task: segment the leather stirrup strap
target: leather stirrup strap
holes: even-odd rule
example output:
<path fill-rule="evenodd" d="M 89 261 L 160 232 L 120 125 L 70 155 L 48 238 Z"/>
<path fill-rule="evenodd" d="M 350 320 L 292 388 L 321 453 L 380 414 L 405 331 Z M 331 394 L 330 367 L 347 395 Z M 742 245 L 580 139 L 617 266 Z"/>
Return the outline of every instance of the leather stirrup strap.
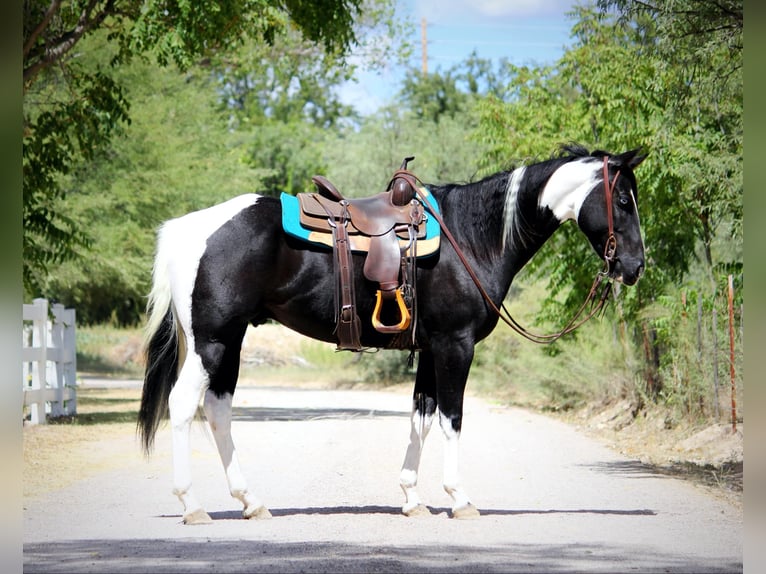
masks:
<path fill-rule="evenodd" d="M 360 341 L 361 323 L 355 307 L 355 293 L 353 287 L 353 272 L 351 254 L 347 230 L 343 221 L 332 230 L 335 238 L 335 253 L 338 263 L 338 279 L 340 295 L 340 305 L 337 323 L 338 346 L 342 349 L 361 350 L 362 346 Z"/>
<path fill-rule="evenodd" d="M 332 229 L 336 287 L 336 331 L 338 338 L 338 348 L 358 351 L 363 349 L 360 341 L 361 331 L 361 322 L 356 311 L 355 291 L 353 285 L 353 264 L 348 233 L 346 226 L 349 220 L 346 200 L 340 200 L 343 209 L 340 221 L 335 221 L 332 213 L 314 196 L 317 201 L 327 213 L 329 223 Z"/>

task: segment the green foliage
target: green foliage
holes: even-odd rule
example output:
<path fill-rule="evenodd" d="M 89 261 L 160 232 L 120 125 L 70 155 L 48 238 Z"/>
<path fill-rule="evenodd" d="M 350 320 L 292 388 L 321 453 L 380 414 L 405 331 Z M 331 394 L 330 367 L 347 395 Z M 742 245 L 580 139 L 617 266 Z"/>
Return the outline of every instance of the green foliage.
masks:
<path fill-rule="evenodd" d="M 62 202 L 66 195 L 61 183 L 62 176 L 67 174 L 82 160 L 91 161 L 102 152 L 121 123 L 127 120 L 128 105 L 123 92 L 110 77 L 99 71 L 89 72 L 72 65 L 67 76 L 57 78 L 66 84 L 67 93 L 55 85 L 41 85 L 29 96 L 39 102 L 46 101 L 45 106 L 25 106 L 24 117 L 25 128 L 23 142 L 23 258 L 24 262 L 23 277 L 27 291 L 39 293 L 50 265 L 72 258 L 79 248 L 87 248 L 90 244 L 90 237 L 78 227 L 77 223 L 62 211 Z"/>
<path fill-rule="evenodd" d="M 737 283 L 734 289 L 733 316 L 731 325 L 728 313 L 727 287 L 720 289 L 717 295 L 710 296 L 704 292 L 687 289 L 660 297 L 655 305 L 645 309 L 645 316 L 657 334 L 657 344 L 666 351 L 660 356 L 659 372 L 662 384 L 656 391 L 662 401 L 676 410 L 679 416 L 693 419 L 714 418 L 720 419 L 731 397 L 731 348 L 730 333 L 734 338 L 734 387 L 739 390 L 735 397 L 741 405 L 743 376 L 741 284 Z"/>
<path fill-rule="evenodd" d="M 162 67 L 174 63 L 181 69 L 187 69 L 202 56 L 229 50 L 249 37 L 271 45 L 279 35 L 297 30 L 307 41 L 320 44 L 340 62 L 355 41 L 353 18 L 359 14 L 361 0 L 289 0 L 285 2 L 269 0 L 227 0 L 223 2 L 176 2 L 132 0 L 117 3 L 110 1 L 82 2 L 78 1 L 46 3 L 34 0 L 24 2 L 23 21 L 24 135 L 23 202 L 24 224 L 24 282 L 27 295 L 40 296 L 50 264 L 73 259 L 90 245 L 88 236 L 61 211 L 67 194 L 61 182 L 78 162 L 89 163 L 104 150 L 119 127 L 128 123 L 128 102 L 124 94 L 125 88 L 114 79 L 118 66 L 127 66 L 133 57 L 151 55 Z M 102 32 L 109 63 L 92 70 L 86 69 L 98 55 L 89 54 L 83 66 L 73 56 L 74 47 Z"/>
<path fill-rule="evenodd" d="M 214 62 L 213 69 L 220 92 L 219 109 L 229 116 L 229 126 L 249 141 L 244 157 L 248 165 L 262 173 L 259 192 L 276 196 L 282 192 L 295 193 L 307 190 L 312 175 L 326 172 L 321 156 L 321 148 L 325 141 L 326 130 L 354 117 L 351 108 L 341 103 L 335 89 L 346 77 L 346 70 L 329 54 L 310 44 L 295 34 L 288 34 L 269 45 L 251 44 L 219 61 Z"/>
<path fill-rule="evenodd" d="M 110 376 L 141 377 L 144 368 L 143 359 L 140 355 L 142 336 L 141 329 L 137 328 L 130 329 L 126 328 L 116 329 L 112 326 L 104 325 L 83 326 L 77 325 L 77 368 L 79 373 L 101 374 Z"/>
<path fill-rule="evenodd" d="M 725 28 L 726 42 L 719 42 L 715 27 L 700 30 L 700 36 L 679 43 L 669 41 L 668 35 L 686 29 L 688 13 L 666 10 L 659 19 L 642 9 L 622 14 L 622 18 L 579 5 L 573 10 L 575 44 L 555 67 L 539 69 L 513 68 L 509 103 L 491 97 L 480 104 L 482 139 L 490 148 L 486 167 L 497 168 L 509 153 L 525 158 L 549 154 L 551 142 L 566 140 L 593 142 L 590 146 L 617 152 L 641 146 L 650 151 L 648 160 L 638 168 L 639 202 L 647 254 L 647 272 L 640 282 L 620 297 L 620 311 L 629 322 L 639 320 L 643 309 L 660 299 L 669 287 L 687 280 L 701 268 L 709 286 L 714 283 L 719 269 L 741 268 L 742 172 L 742 128 L 741 53 L 729 51 L 737 43 L 735 29 Z M 565 228 L 550 241 L 528 266 L 535 277 L 547 280 L 550 289 L 541 318 L 561 321 L 572 314 L 582 300 L 593 275 L 592 254 L 576 232 Z M 650 340 L 647 363 L 662 362 L 660 354 L 667 351 Z M 640 328 L 636 333 L 638 346 L 656 336 Z M 730 246 L 725 250 L 715 248 L 724 241 Z M 699 245 L 704 257 L 697 257 Z"/>
<path fill-rule="evenodd" d="M 232 124 L 234 128 L 247 130 L 271 122 L 288 123 L 292 121 L 304 122 L 319 127 L 330 128 L 342 119 L 346 120 L 354 117 L 352 109 L 340 102 L 335 92 L 338 85 L 348 78 L 348 69 L 340 64 L 334 54 L 325 52 L 308 42 L 296 33 L 288 33 L 268 45 L 250 42 L 237 51 L 214 60 L 213 65 L 221 90 L 221 107 L 232 114 Z"/>
<path fill-rule="evenodd" d="M 359 362 L 362 383 L 389 386 L 414 381 L 416 365 L 416 359 L 412 367 L 409 366 L 409 351 L 386 351 L 374 353 L 366 353 L 361 356 Z"/>
<path fill-rule="evenodd" d="M 475 51 L 465 60 L 444 71 L 439 70 L 425 74 L 413 68 L 406 73 L 399 95 L 404 107 L 418 119 L 437 123 L 446 118 L 454 119 L 457 115 L 469 111 L 478 98 L 491 96 L 504 100 L 509 96 L 508 85 L 510 79 L 509 75 L 513 68 L 506 59 L 501 59 L 495 68 L 490 60 L 479 58 Z"/>
<path fill-rule="evenodd" d="M 365 196 L 385 189 L 394 170 L 399 168 L 403 159 L 414 155 L 416 159 L 408 166 L 422 181 L 432 183 L 469 180 L 476 177 L 483 147 L 472 142 L 469 137 L 470 129 L 477 125 L 476 117 L 466 111 L 455 118 L 443 117 L 435 124 L 429 120 L 422 120 L 405 110 L 389 107 L 366 119 L 360 129 L 344 129 L 339 136 L 325 138 L 322 142 L 322 158 L 328 178 L 346 195 L 353 197 Z"/>
<path fill-rule="evenodd" d="M 68 198 L 58 206 L 58 213 L 75 222 L 78 229 L 86 230 L 91 245 L 76 260 L 54 264 L 39 289 L 44 296 L 76 308 L 80 324 L 107 323 L 129 325 L 141 321 L 149 288 L 156 230 L 163 221 L 259 188 L 262 174 L 250 168 L 243 159 L 247 151 L 240 136 L 226 130 L 228 117 L 217 108 L 217 84 L 204 67 L 180 75 L 177 70 L 158 68 L 144 61 L 122 67 L 115 78 L 129 88 L 127 95 L 132 102 L 132 121 L 112 143 L 108 151 L 95 156 L 61 181 Z"/>
<path fill-rule="evenodd" d="M 588 403 L 632 397 L 640 363 L 631 344 L 627 324 L 614 309 L 610 315 L 595 318 L 578 329 L 576 338 L 569 334 L 551 345 L 537 345 L 519 337 L 516 333 L 501 325 L 485 340 L 477 345 L 469 383 L 470 388 L 484 395 L 493 397 L 503 402 L 554 411 L 570 410 Z M 540 304 L 548 288 L 543 282 L 531 282 L 528 277 L 521 277 L 515 283 L 506 303 L 513 317 L 534 332 L 549 333 L 559 329 L 562 324 L 540 319 Z"/>
<path fill-rule="evenodd" d="M 412 69 L 405 77 L 401 94 L 403 101 L 408 109 L 420 119 L 430 120 L 435 123 L 442 117 L 447 116 L 452 118 L 465 108 L 468 98 L 467 94 L 459 90 L 456 84 L 456 80 L 449 71 L 443 74 L 437 72 L 425 75 Z"/>

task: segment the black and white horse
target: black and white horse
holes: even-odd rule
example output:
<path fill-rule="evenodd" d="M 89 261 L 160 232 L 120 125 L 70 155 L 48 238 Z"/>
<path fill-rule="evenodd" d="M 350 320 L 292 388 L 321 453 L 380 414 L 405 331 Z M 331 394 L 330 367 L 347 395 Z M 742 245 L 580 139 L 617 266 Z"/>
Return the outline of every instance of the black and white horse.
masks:
<path fill-rule="evenodd" d="M 238 377 L 241 344 L 248 325 L 258 326 L 271 319 L 309 337 L 335 343 L 333 253 L 289 237 L 281 227 L 281 202 L 276 198 L 247 194 L 164 223 L 159 232 L 146 333 L 146 370 L 138 426 L 145 452 L 150 453 L 158 426 L 168 411 L 172 430 L 173 491 L 183 502 L 185 523 L 210 521 L 192 488 L 189 428 L 201 401 L 224 466 L 231 495 L 243 502 L 245 518 L 271 516 L 261 499 L 249 488 L 239 465 L 231 434 L 232 399 Z M 636 150 L 614 155 L 570 145 L 549 160 L 497 173 L 475 183 L 428 186 L 440 209 L 444 221 L 495 305 L 500 306 L 514 277 L 564 221 L 574 220 L 599 256 L 606 252 L 611 218 L 615 245 L 608 263 L 608 276 L 629 286 L 637 282 L 644 268 L 644 250 L 637 208 L 637 187 L 633 170 L 645 159 Z M 479 514 L 461 483 L 458 462 L 458 443 L 462 422 L 464 391 L 476 343 L 488 336 L 498 322 L 449 242 L 443 241 L 438 255 L 419 261 L 417 272 L 417 339 L 419 348 L 410 437 L 399 480 L 405 496 L 404 515 L 428 512 L 416 490 L 423 443 L 436 415 L 445 438 L 443 487 L 452 499 L 454 517 L 471 517 Z M 386 348 L 393 335 L 376 332 L 367 318 L 372 317 L 377 286 L 364 278 L 362 255 L 354 255 L 355 285 L 358 314 L 363 320 L 361 343 L 368 348 Z M 611 197 L 611 209 L 607 211 L 606 198 Z"/>

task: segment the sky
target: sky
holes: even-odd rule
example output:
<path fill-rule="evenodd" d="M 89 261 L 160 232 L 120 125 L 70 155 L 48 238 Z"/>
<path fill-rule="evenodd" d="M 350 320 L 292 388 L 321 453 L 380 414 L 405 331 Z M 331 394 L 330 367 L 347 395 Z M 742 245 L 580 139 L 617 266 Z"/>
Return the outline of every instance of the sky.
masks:
<path fill-rule="evenodd" d="M 570 31 L 573 22 L 565 15 L 579 0 L 397 0 L 399 14 L 415 25 L 415 48 L 410 64 L 420 69 L 422 64 L 421 35 L 421 21 L 425 17 L 427 42 L 426 47 L 428 71 L 446 70 L 463 61 L 475 50 L 479 57 L 496 61 L 503 57 L 517 65 L 552 64 L 562 56 L 566 47 L 571 44 Z M 343 100 L 357 108 L 360 113 L 370 113 L 393 98 L 399 89 L 404 73 L 404 68 L 393 66 L 379 73 L 360 73 L 357 82 L 350 82 L 343 86 L 340 93 Z"/>

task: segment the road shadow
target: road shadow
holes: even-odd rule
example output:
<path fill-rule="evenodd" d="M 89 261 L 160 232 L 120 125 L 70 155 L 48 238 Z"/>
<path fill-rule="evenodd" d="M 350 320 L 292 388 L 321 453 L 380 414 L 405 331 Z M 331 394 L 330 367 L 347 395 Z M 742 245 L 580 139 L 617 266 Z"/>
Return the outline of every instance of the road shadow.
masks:
<path fill-rule="evenodd" d="M 211 540 L 208 534 L 216 525 L 204 527 L 179 527 L 186 532 L 181 539 L 94 539 L 25 544 L 23 550 L 24 573 L 104 572 L 126 574 L 151 572 L 155 574 L 228 572 L 269 573 L 304 572 L 412 572 L 435 573 L 524 572 L 528 573 L 569 572 L 622 572 L 627 571 L 712 574 L 742 573 L 743 561 L 732 558 L 700 558 L 683 553 L 646 552 L 644 548 L 628 542 L 612 545 L 585 543 L 555 544 L 546 543 L 530 544 L 509 543 L 500 545 L 422 544 L 398 545 L 345 543 L 332 541 L 276 542 L 259 539 Z"/>
<path fill-rule="evenodd" d="M 688 480 L 707 486 L 718 488 L 724 487 L 734 492 L 743 492 L 743 461 L 726 463 L 719 466 L 709 465 L 699 465 L 688 461 L 671 463 L 667 465 L 654 465 L 635 460 L 621 460 L 619 461 L 597 462 L 592 464 L 582 465 L 602 473 L 629 478 L 678 478 Z"/>
<path fill-rule="evenodd" d="M 304 515 L 367 515 L 380 514 L 397 516 L 402 515 L 400 506 L 369 505 L 353 506 L 347 505 L 340 506 L 280 508 L 270 508 L 273 518 Z M 582 514 L 624 516 L 656 516 L 656 512 L 649 509 L 489 509 L 479 508 L 481 516 L 505 516 L 571 514 Z M 212 520 L 243 520 L 242 512 L 238 510 L 208 512 Z M 428 506 L 431 515 L 451 515 L 451 509 L 447 507 L 436 507 Z M 158 518 L 177 518 L 180 522 L 183 517 L 179 514 L 159 515 Z"/>

